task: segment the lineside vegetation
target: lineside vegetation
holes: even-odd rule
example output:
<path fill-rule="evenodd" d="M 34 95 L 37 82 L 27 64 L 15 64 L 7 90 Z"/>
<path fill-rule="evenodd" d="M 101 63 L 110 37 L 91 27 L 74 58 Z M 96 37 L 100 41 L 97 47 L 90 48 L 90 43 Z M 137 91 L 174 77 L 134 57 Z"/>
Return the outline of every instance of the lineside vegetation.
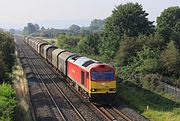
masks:
<path fill-rule="evenodd" d="M 11 121 L 15 119 L 15 114 L 16 102 L 15 93 L 11 85 L 12 81 L 12 77 L 11 76 L 12 70 L 14 63 L 14 52 L 15 50 L 13 38 L 9 33 L 1 32 L 0 33 L 0 69 L 0 121 Z"/>
<path fill-rule="evenodd" d="M 127 4 L 122 4 L 114 8 L 111 16 L 102 21 L 93 21 L 90 25 L 90 27 L 84 28 L 85 27 L 80 28 L 74 25 L 67 30 L 56 36 L 57 40 L 56 45 L 60 48 L 79 53 L 90 58 L 111 64 L 116 68 L 117 79 L 118 83 L 118 97 L 129 103 L 130 105 L 138 110 L 150 119 L 158 121 L 165 120 L 171 120 L 176 121 L 180 120 L 179 114 L 180 112 L 180 101 L 173 96 L 169 96 L 163 92 L 164 90 L 159 82 L 163 81 L 176 87 L 180 88 L 180 7 L 176 6 L 165 9 L 157 19 L 157 25 L 155 26 L 154 22 L 147 19 L 148 14 L 139 3 L 125 3 Z"/>

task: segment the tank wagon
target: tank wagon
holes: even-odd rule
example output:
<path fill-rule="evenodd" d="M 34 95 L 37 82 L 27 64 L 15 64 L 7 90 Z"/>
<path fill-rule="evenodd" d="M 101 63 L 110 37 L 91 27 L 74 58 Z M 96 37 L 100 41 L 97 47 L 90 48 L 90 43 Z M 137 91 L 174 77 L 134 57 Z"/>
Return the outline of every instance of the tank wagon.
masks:
<path fill-rule="evenodd" d="M 91 101 L 96 102 L 104 100 L 107 101 L 112 101 L 112 99 L 115 95 L 116 91 L 116 82 L 115 69 L 109 65 L 104 63 L 101 63 L 95 60 L 85 57 L 79 55 L 75 53 L 67 51 L 67 50 L 60 49 L 50 44 L 43 40 L 34 38 L 32 37 L 25 37 L 25 42 L 30 46 L 41 56 L 50 64 L 60 73 L 61 73 L 67 78 L 66 80 L 78 90 L 83 95 L 90 99 Z"/>

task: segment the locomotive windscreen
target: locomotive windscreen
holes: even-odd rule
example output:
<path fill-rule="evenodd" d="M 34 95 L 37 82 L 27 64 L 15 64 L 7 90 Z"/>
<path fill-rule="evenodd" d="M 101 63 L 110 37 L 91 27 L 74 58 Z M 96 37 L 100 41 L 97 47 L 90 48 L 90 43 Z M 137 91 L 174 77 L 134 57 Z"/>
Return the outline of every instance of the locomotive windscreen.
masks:
<path fill-rule="evenodd" d="M 104 80 L 114 80 L 114 73 L 112 72 L 104 72 Z"/>
<path fill-rule="evenodd" d="M 102 80 L 103 78 L 103 72 L 92 72 L 92 80 Z"/>

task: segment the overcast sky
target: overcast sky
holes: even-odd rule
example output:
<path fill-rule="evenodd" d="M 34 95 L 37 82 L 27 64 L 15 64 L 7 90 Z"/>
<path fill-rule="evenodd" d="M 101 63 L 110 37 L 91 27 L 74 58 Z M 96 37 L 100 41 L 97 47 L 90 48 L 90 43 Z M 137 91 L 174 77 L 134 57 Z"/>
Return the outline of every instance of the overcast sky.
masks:
<path fill-rule="evenodd" d="M 81 26 L 88 26 L 91 20 L 95 19 L 95 18 L 99 19 L 103 19 L 111 15 L 111 13 L 115 6 L 129 2 L 136 2 L 141 3 L 143 7 L 149 14 L 148 18 L 153 21 L 155 21 L 157 16 L 159 16 L 162 11 L 166 8 L 170 7 L 171 6 L 180 6 L 180 0 L 0 0 L 0 28 L 4 28 L 11 29 L 9 28 L 22 29 L 28 22 L 37 23 L 41 26 L 59 28 L 67 28 L 71 25 L 73 24 L 77 24 Z"/>

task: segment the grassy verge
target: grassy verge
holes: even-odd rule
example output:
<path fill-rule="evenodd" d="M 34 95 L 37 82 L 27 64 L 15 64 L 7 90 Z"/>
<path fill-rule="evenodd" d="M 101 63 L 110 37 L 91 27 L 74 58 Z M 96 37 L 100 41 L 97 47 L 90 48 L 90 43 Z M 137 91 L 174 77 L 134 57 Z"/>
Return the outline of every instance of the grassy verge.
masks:
<path fill-rule="evenodd" d="M 20 65 L 19 66 L 18 58 L 16 61 L 15 67 L 14 65 L 12 76 L 13 78 L 13 87 L 16 93 L 17 101 L 16 119 L 18 121 L 29 121 L 31 119 L 29 110 L 28 97 L 28 86 L 26 78 L 25 79 L 23 71 Z"/>
<path fill-rule="evenodd" d="M 119 85 L 118 83 L 118 97 L 122 100 L 126 101 L 129 105 L 133 107 L 140 112 L 145 116 L 151 120 L 156 121 L 180 121 L 180 99 L 177 99 L 176 97 L 161 93 L 162 94 L 155 93 L 141 88 L 134 86 L 136 85 L 124 83 L 120 83 Z"/>

